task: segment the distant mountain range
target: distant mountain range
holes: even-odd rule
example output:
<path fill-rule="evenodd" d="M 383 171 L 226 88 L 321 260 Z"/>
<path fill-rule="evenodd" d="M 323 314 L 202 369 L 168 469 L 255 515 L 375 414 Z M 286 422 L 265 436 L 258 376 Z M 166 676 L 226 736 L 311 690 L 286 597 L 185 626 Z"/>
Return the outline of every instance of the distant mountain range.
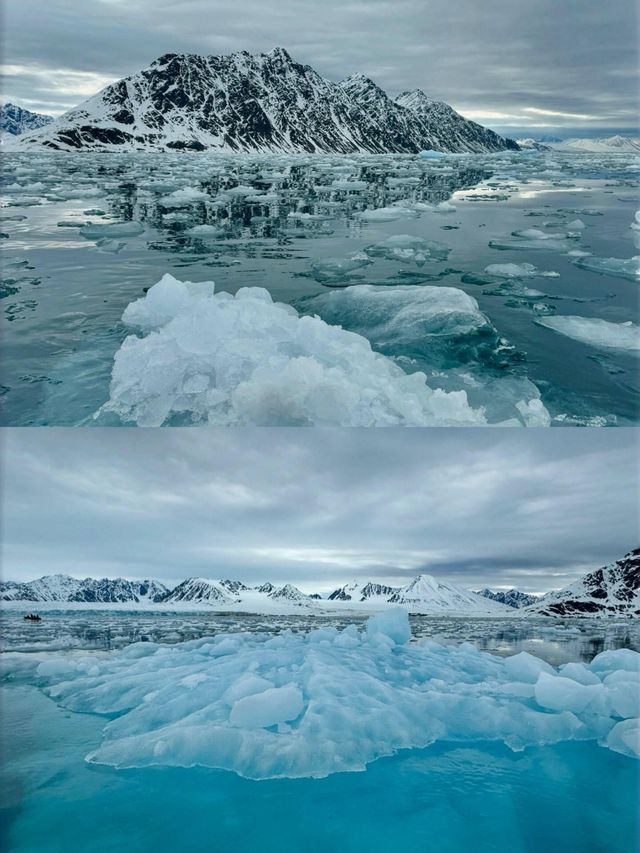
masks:
<path fill-rule="evenodd" d="M 528 606 L 537 602 L 540 600 L 540 596 L 533 595 L 524 593 L 514 588 L 504 591 L 495 591 L 487 588 L 478 591 L 477 594 L 484 597 L 516 609 Z"/>
<path fill-rule="evenodd" d="M 294 612 L 301 607 L 322 612 L 333 609 L 369 610 L 390 605 L 400 605 L 415 613 L 479 616 L 513 616 L 516 609 L 523 615 L 568 616 L 640 615 L 640 549 L 636 549 L 617 562 L 591 573 L 562 590 L 539 597 L 525 594 L 515 589 L 497 592 L 487 588 L 475 593 L 422 573 L 405 586 L 397 587 L 372 582 L 364 583 L 354 581 L 336 589 L 323 599 L 317 594 L 307 595 L 291 584 L 279 586 L 269 583 L 251 587 L 237 580 L 186 579 L 171 590 L 156 580 L 132 581 L 124 579 L 75 579 L 65 575 L 48 576 L 28 583 L 0 582 L 0 600 L 22 602 L 113 603 L 182 605 L 205 604 L 224 611 L 265 612 Z"/>
<path fill-rule="evenodd" d="M 404 92 L 394 100 L 363 74 L 355 74 L 338 83 L 327 81 L 309 66 L 296 63 L 282 47 L 265 54 L 252 55 L 244 51 L 225 56 L 203 56 L 188 54 L 165 54 L 138 73 L 114 83 L 46 127 L 24 135 L 16 145 L 18 150 L 41 147 L 59 150 L 233 151 L 354 153 L 417 152 L 429 149 L 450 152 L 488 152 L 519 148 L 515 142 L 462 117 L 446 103 L 431 99 L 421 91 Z"/>
<path fill-rule="evenodd" d="M 569 151 L 603 153 L 640 154 L 640 139 L 628 136 L 616 135 L 611 137 L 601 138 L 573 138 L 565 139 L 558 143 L 552 145 L 552 147 L 561 151 Z"/>
<path fill-rule="evenodd" d="M 54 121 L 53 117 L 33 112 L 19 107 L 10 103 L 7 103 L 0 107 L 0 134 L 6 134 L 10 136 L 18 136 L 26 132 L 38 129 L 49 124 Z"/>

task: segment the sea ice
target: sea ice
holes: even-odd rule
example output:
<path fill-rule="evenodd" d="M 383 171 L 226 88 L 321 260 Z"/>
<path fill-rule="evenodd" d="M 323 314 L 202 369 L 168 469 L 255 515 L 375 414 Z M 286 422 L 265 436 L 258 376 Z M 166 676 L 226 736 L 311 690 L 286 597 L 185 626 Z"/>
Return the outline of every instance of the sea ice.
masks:
<path fill-rule="evenodd" d="M 535 322 L 573 339 L 594 346 L 621 350 L 640 351 L 640 326 L 631 322 L 616 323 L 597 318 L 592 318 L 576 316 L 555 316 L 549 317 L 537 318 Z"/>
<path fill-rule="evenodd" d="M 484 271 L 490 275 L 506 278 L 553 277 L 559 277 L 559 273 L 552 271 L 543 271 L 528 263 L 519 264 L 511 263 L 509 264 L 493 264 L 486 267 Z"/>
<path fill-rule="evenodd" d="M 601 258 L 588 255 L 584 255 L 575 259 L 573 263 L 580 268 L 606 275 L 624 278 L 636 281 L 640 281 L 640 256 L 633 257 L 628 259 L 608 258 Z"/>
<path fill-rule="evenodd" d="M 190 283 L 165 275 L 144 297 L 128 305 L 122 321 L 141 330 L 146 336 L 129 335 L 115 356 L 109 399 L 101 414 L 116 413 L 122 421 L 157 427 L 177 417 L 182 423 L 241 424 L 388 426 L 393 425 L 478 425 L 486 422 L 482 411 L 470 408 L 464 391 L 450 393 L 429 388 L 422 373 L 407 374 L 391 360 L 373 351 L 364 337 L 328 324 L 317 317 L 299 316 L 292 306 L 274 302 L 263 288 L 241 288 L 236 294 L 216 293 L 212 282 Z M 472 322 L 489 325 L 484 316 L 472 309 Z M 456 319 L 461 329 L 470 322 L 469 316 Z M 460 299 L 475 301 L 460 291 L 451 291 Z"/>
<path fill-rule="evenodd" d="M 102 743 L 86 757 L 89 762 L 124 768 L 153 766 L 206 766 L 233 771 L 248 778 L 322 777 L 338 772 L 362 770 L 369 762 L 402 749 L 423 748 L 436 741 L 498 741 L 513 749 L 572 740 L 592 740 L 625 755 L 639 756 L 637 708 L 618 704 L 616 690 L 640 672 L 640 654 L 626 650 L 624 656 L 604 652 L 583 668 L 594 683 L 584 684 L 584 675 L 565 666 L 561 672 L 527 654 L 504 659 L 481 651 L 468 642 L 445 646 L 429 640 L 411 644 L 407 613 L 399 607 L 369 619 L 364 632 L 351 625 L 342 632 L 331 626 L 306 633 L 287 631 L 276 636 L 250 633 L 225 634 L 169 645 L 137 643 L 118 651 L 83 657 L 47 657 L 46 662 L 33 655 L 7 659 L 7 668 L 17 668 L 66 710 L 107 715 Z"/>

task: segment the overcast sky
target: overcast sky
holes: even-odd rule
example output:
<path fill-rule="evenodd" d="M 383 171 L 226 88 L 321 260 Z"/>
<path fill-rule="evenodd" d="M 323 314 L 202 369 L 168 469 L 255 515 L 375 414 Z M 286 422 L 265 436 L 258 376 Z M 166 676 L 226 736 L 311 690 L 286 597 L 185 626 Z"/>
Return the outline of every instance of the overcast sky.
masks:
<path fill-rule="evenodd" d="M 324 591 L 355 578 L 403 584 L 421 571 L 469 587 L 515 585 L 530 592 L 559 588 L 584 573 L 618 558 L 637 544 L 637 478 L 632 461 L 637 456 L 638 430 L 559 429 L 555 430 L 449 429 L 360 430 L 286 429 L 3 429 L 3 579 L 24 580 L 59 572 L 79 576 L 153 577 L 170 584 L 191 576 L 294 583 L 306 591 Z"/>
<path fill-rule="evenodd" d="M 4 0 L 6 76 L 4 98 L 31 109 L 56 114 L 74 106 L 111 81 L 136 72 L 165 52 L 223 54 L 243 49 L 260 53 L 282 45 L 300 62 L 310 65 L 332 81 L 361 70 L 391 94 L 418 87 L 451 103 L 465 115 L 497 128 L 535 128 L 577 126 L 594 129 L 637 127 L 638 26 L 635 0 L 398 0 L 143 0 Z"/>

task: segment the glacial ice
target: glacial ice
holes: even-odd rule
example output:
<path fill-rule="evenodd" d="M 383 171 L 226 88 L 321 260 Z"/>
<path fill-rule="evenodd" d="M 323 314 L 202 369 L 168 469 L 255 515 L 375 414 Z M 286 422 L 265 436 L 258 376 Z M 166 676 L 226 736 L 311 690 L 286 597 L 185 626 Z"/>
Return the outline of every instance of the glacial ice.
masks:
<path fill-rule="evenodd" d="M 492 264 L 486 267 L 484 271 L 489 275 L 506 278 L 555 277 L 559 277 L 559 273 L 552 271 L 543 271 L 528 263 L 517 264 L 513 263 L 507 264 Z"/>
<path fill-rule="evenodd" d="M 224 634 L 171 645 L 136 643 L 116 652 L 64 658 L 48 657 L 46 661 L 8 662 L 8 666 L 30 667 L 37 684 L 62 707 L 77 712 L 107 715 L 102 742 L 86 759 L 92 763 L 126 767 L 203 765 L 233 771 L 248 778 L 323 777 L 338 772 L 363 770 L 368 763 L 402 749 L 423 748 L 437 741 L 471 742 L 485 740 L 502 742 L 514 750 L 572 740 L 592 740 L 625 755 L 638 756 L 638 682 L 640 655 L 631 651 L 602 653 L 579 670 L 566 665 L 561 672 L 528 654 L 502 658 L 481 651 L 468 642 L 445 646 L 429 640 L 411 644 L 407 613 L 401 607 L 370 618 L 364 631 L 326 627 L 305 633 L 287 631 L 276 636 L 250 633 Z M 620 702 L 621 685 L 629 702 Z"/>
<path fill-rule="evenodd" d="M 583 269 L 611 276 L 629 279 L 633 281 L 640 281 L 640 256 L 633 257 L 628 259 L 608 258 L 600 258 L 589 255 L 577 256 L 573 263 Z"/>
<path fill-rule="evenodd" d="M 633 351 L 640 351 L 640 326 L 631 322 L 616 323 L 597 318 L 574 316 L 549 316 L 536 318 L 536 323 L 580 342 L 597 347 Z"/>
<path fill-rule="evenodd" d="M 352 426 L 425 425 L 458 425 L 487 423 L 482 411 L 470 408 L 464 391 L 447 392 L 429 388 L 422 373 L 407 374 L 391 360 L 373 351 L 368 339 L 329 324 L 316 317 L 300 317 L 292 306 L 274 302 L 263 288 L 242 288 L 235 294 L 215 293 L 213 282 L 181 282 L 167 274 L 142 297 L 127 306 L 122 321 L 146 333 L 144 337 L 128 336 L 115 356 L 109 398 L 98 417 L 114 412 L 122 421 L 157 427 L 176 417 L 187 423 L 207 422 L 219 425 L 348 425 Z M 473 322 L 488 323 L 477 311 Z"/>

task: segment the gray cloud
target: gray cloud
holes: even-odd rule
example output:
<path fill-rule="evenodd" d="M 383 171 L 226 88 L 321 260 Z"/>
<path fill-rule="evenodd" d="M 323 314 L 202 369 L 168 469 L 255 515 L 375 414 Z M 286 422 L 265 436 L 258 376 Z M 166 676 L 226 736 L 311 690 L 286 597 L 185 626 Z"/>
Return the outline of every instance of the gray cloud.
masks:
<path fill-rule="evenodd" d="M 422 570 L 467 586 L 514 584 L 531 591 L 559 588 L 589 570 L 616 559 L 636 544 L 638 479 L 630 460 L 638 453 L 636 430 L 407 430 L 195 429 L 149 430 L 106 429 L 50 430 L 4 429 L 3 576 L 17 581 L 55 572 L 97 576 L 154 577 L 172 583 L 192 575 L 297 583 L 306 590 L 325 590 L 354 577 L 401 583 Z"/>
<path fill-rule="evenodd" d="M 334 81 L 358 70 L 366 73 L 390 93 L 418 87 L 451 103 L 464 114 L 495 127 L 553 127 L 632 128 L 637 126 L 637 17 L 635 0 L 562 0 L 455 0 L 324 0 L 266 1 L 262 0 L 130 0 L 6 0 L 4 61 L 8 66 L 4 96 L 30 108 L 56 113 L 73 106 L 110 81 L 134 73 L 165 52 L 228 53 L 235 50 L 266 51 L 278 45 L 287 47 L 294 58 Z"/>

